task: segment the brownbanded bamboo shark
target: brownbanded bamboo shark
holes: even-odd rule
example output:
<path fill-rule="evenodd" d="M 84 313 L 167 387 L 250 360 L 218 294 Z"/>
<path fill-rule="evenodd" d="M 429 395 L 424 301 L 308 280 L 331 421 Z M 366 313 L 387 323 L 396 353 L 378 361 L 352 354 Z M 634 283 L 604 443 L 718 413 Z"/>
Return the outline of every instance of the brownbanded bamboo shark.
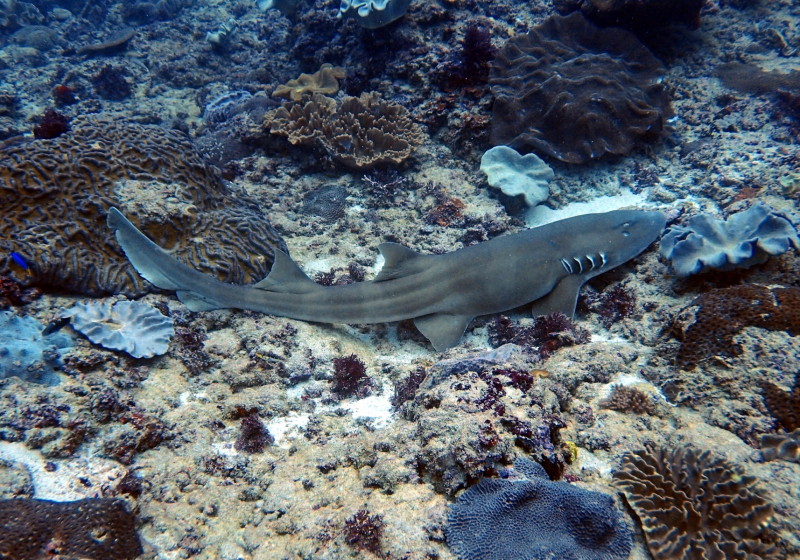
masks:
<path fill-rule="evenodd" d="M 147 238 L 116 209 L 108 211 L 108 223 L 129 260 L 141 276 L 159 288 L 176 292 L 178 298 L 193 312 L 225 308 L 243 309 L 312 322 L 355 324 L 393 322 L 410 318 L 438 352 L 457 345 L 472 318 L 514 309 L 531 302 L 534 316 L 558 311 L 573 317 L 580 287 L 589 279 L 637 256 L 659 237 L 665 226 L 665 214 L 654 211 L 621 210 L 577 216 L 497 238 L 443 255 L 423 255 L 396 243 L 382 243 L 378 248 L 386 261 L 374 280 L 347 285 L 324 287 L 311 280 L 287 254 L 276 250 L 271 271 L 265 279 L 253 285 L 227 284 L 183 264 Z"/>

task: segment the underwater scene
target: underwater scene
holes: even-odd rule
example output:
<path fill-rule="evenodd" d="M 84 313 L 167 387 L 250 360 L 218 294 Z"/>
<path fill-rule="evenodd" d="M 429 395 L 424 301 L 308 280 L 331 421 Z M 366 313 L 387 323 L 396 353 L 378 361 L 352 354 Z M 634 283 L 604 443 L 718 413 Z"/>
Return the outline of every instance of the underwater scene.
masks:
<path fill-rule="evenodd" d="M 0 0 L 0 559 L 445 560 L 800 560 L 800 0 Z"/>

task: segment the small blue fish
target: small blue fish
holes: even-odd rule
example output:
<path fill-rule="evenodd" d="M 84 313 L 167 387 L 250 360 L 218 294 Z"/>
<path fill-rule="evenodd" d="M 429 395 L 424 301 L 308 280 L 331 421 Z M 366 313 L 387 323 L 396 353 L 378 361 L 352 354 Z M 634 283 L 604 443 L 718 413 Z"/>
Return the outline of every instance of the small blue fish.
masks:
<path fill-rule="evenodd" d="M 30 274 L 30 269 L 23 257 L 15 252 L 11 252 L 11 258 L 29 274 Z"/>

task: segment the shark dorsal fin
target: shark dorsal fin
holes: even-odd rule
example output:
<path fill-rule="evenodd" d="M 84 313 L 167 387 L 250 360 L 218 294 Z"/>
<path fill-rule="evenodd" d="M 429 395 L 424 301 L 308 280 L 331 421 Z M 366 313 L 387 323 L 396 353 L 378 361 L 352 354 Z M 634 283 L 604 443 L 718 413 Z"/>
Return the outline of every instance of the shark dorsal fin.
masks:
<path fill-rule="evenodd" d="M 307 276 L 293 260 L 285 253 L 276 249 L 274 252 L 274 261 L 270 272 L 267 277 L 254 285 L 254 288 L 267 291 L 285 293 L 293 293 L 298 294 L 307 293 L 320 286 Z"/>
<path fill-rule="evenodd" d="M 376 282 L 384 281 L 404 276 L 418 272 L 419 268 L 415 266 L 427 257 L 420 254 L 405 246 L 395 243 L 381 243 L 378 248 L 384 258 L 385 262 L 381 270 L 374 280 Z"/>

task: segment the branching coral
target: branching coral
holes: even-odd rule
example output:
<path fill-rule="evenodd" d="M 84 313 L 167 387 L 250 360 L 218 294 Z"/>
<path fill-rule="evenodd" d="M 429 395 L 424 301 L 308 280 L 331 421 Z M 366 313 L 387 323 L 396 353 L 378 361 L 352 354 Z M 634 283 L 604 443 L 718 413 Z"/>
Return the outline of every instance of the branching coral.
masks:
<path fill-rule="evenodd" d="M 614 480 L 641 522 L 650 552 L 656 560 L 682 560 L 688 558 L 712 560 L 740 560 L 776 558 L 776 551 L 763 527 L 772 514 L 772 508 L 760 494 L 755 478 L 746 474 L 744 469 L 706 451 L 699 453 L 691 448 L 682 447 L 670 450 L 665 448 L 642 450 L 624 454 L 621 469 L 614 473 Z"/>
<path fill-rule="evenodd" d="M 368 169 L 381 164 L 399 164 L 409 157 L 414 146 L 423 142 L 423 132 L 411 119 L 407 110 L 402 106 L 382 100 L 378 93 L 364 93 L 359 97 L 345 97 L 341 102 L 315 93 L 306 103 L 286 103 L 280 108 L 265 116 L 265 123 L 273 134 L 286 136 L 293 145 L 304 145 L 321 149 L 336 161 L 354 169 Z"/>

